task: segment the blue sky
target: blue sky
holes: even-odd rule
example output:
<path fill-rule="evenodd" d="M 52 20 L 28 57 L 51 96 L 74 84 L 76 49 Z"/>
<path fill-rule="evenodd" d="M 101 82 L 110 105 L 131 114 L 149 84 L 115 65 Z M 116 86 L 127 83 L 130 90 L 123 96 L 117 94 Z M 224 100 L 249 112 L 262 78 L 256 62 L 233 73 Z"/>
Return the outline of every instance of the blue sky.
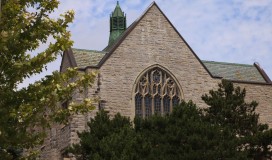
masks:
<path fill-rule="evenodd" d="M 161 9 L 188 43 L 199 57 L 204 60 L 209 60 L 225 62 L 229 62 L 247 64 L 259 63 L 272 80 L 272 0 L 179 0 L 157 0 L 156 2 Z M 74 42 L 74 48 L 101 50 L 107 45 L 109 34 L 109 15 L 114 9 L 117 1 L 109 0 L 62 0 L 59 8 L 54 14 L 54 16 L 72 9 L 76 12 L 74 23 L 70 25 L 70 29 Z M 129 25 L 138 18 L 153 1 L 149 0 L 120 0 L 119 2 L 122 9 L 127 15 L 127 23 Z M 49 64 L 47 72 L 33 78 L 26 80 L 23 86 L 55 70 L 58 70 L 60 65 L 60 58 L 55 62 Z M 41 50 L 47 45 L 44 45 L 39 49 Z"/>

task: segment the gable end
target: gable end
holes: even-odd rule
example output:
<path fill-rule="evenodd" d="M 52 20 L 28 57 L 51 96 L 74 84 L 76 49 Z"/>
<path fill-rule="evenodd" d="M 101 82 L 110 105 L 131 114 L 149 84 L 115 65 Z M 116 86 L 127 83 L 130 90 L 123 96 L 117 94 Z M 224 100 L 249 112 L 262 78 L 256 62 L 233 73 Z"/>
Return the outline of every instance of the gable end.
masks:
<path fill-rule="evenodd" d="M 72 67 L 77 67 L 77 63 L 76 62 L 71 48 L 63 52 L 62 61 L 61 60 L 60 72 L 63 72 L 67 69 L 65 68 Z"/>

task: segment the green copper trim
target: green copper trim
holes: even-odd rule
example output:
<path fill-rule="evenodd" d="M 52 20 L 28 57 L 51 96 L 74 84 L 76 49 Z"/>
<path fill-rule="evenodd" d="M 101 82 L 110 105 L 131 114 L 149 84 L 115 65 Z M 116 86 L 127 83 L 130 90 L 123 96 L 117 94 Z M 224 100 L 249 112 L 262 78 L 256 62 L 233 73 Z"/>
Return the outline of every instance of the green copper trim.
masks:
<path fill-rule="evenodd" d="M 117 4 L 113 13 L 112 14 L 113 17 L 124 17 L 124 14 L 121 9 L 118 1 L 117 0 Z"/>
<path fill-rule="evenodd" d="M 110 17 L 110 30 L 109 45 L 111 45 L 126 29 L 126 16 L 122 10 L 119 4 L 119 1 L 117 1 L 117 4 L 115 8 Z"/>

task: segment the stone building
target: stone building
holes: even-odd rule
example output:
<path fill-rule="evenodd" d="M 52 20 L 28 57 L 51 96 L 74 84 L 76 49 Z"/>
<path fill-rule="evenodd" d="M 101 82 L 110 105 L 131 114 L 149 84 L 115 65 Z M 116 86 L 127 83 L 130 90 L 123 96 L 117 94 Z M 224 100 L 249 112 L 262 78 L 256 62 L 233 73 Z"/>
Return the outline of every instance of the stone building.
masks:
<path fill-rule="evenodd" d="M 215 89 L 222 79 L 227 79 L 247 90 L 247 100 L 253 99 L 259 102 L 257 110 L 260 114 L 260 120 L 272 126 L 272 82 L 261 67 L 257 64 L 250 65 L 220 62 L 207 61 L 201 60 L 168 19 L 154 1 L 141 16 L 126 29 L 126 16 L 122 11 L 118 3 L 110 18 L 110 31 L 109 44 L 101 51 L 78 49 L 73 48 L 64 52 L 60 70 L 61 72 L 65 71 L 67 67 L 78 67 L 80 72 L 84 72 L 99 71 L 97 81 L 93 87 L 88 89 L 84 94 L 74 94 L 74 101 L 80 101 L 85 97 L 99 96 L 100 101 L 97 105 L 97 110 L 103 108 L 109 111 L 112 116 L 119 112 L 123 115 L 133 118 L 136 115 L 146 117 L 154 113 L 164 113 L 171 112 L 173 106 L 181 100 L 191 100 L 200 107 L 207 107 L 200 96 L 212 89 Z M 65 147 L 78 141 L 76 132 L 86 129 L 86 122 L 96 113 L 94 111 L 86 115 L 77 115 L 72 117 L 70 125 L 60 126 L 51 129 L 50 134 L 42 150 L 43 151 L 42 158 L 47 159 L 63 159 L 62 154 Z"/>

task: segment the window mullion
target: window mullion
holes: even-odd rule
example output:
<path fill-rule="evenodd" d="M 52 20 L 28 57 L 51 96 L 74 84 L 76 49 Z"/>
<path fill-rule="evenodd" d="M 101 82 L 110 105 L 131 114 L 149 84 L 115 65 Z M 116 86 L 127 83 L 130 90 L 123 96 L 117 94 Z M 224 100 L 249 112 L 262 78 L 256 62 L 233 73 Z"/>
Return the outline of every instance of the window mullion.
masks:
<path fill-rule="evenodd" d="M 146 111 L 145 102 L 145 96 L 141 96 L 143 97 L 142 100 L 142 116 L 144 119 L 145 115 L 145 109 Z"/>
<path fill-rule="evenodd" d="M 170 112 L 172 112 L 173 108 L 173 97 L 170 97 Z"/>
<path fill-rule="evenodd" d="M 152 116 L 155 112 L 154 103 L 154 95 L 152 95 L 151 97 L 152 99 L 151 104 Z"/>

